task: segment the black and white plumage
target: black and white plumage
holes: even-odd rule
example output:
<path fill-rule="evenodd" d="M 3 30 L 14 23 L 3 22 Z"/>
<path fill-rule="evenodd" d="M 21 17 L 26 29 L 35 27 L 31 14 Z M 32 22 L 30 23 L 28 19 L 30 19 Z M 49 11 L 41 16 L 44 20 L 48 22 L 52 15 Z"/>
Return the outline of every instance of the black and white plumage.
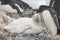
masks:
<path fill-rule="evenodd" d="M 58 14 L 55 9 L 49 6 L 43 5 L 41 6 L 40 7 L 38 11 L 37 10 L 38 14 L 40 11 L 41 13 L 45 11 L 46 10 L 50 12 L 51 17 L 53 20 L 53 21 L 55 24 L 57 28 L 57 33 L 60 34 L 60 28 L 59 23 Z M 47 14 L 46 15 L 49 13 L 47 12 L 46 11 Z"/>
<path fill-rule="evenodd" d="M 51 17 L 51 12 L 50 14 L 49 10 L 46 10 L 42 12 L 42 15 L 45 23 L 48 30 L 51 34 L 53 36 L 55 36 L 57 33 L 57 27 L 52 16 Z"/>
<path fill-rule="evenodd" d="M 46 10 L 50 11 L 50 13 L 52 17 L 53 18 L 55 23 L 57 27 L 57 33 L 60 34 L 60 28 L 59 23 L 59 19 L 58 15 L 59 16 L 57 11 L 56 13 L 56 10 L 52 7 L 43 5 L 41 6 L 40 7 L 38 12 L 44 12 L 42 11 Z"/>
<path fill-rule="evenodd" d="M 34 10 L 38 10 L 39 8 L 39 6 L 44 5 L 45 5 L 49 6 L 50 0 L 0 0 L 1 1 L 1 5 L 3 6 L 4 5 L 6 5 L 9 4 L 7 5 L 11 7 L 9 8 L 7 6 L 6 8 L 8 8 L 8 10 L 6 9 L 5 10 L 5 6 L 4 6 L 4 10 L 3 8 L 2 6 L 2 11 L 3 10 L 7 11 L 11 13 L 18 13 L 21 17 L 21 14 L 25 14 L 24 15 L 26 14 L 22 13 L 23 12 L 25 11 L 27 13 L 25 10 L 28 10 L 30 11 L 30 15 L 29 13 L 28 16 L 31 15 L 35 14 L 29 10 L 31 10 L 33 11 Z M 10 11 L 10 8 L 13 10 Z M 16 12 L 14 12 L 14 11 L 15 11 Z"/>
<path fill-rule="evenodd" d="M 17 9 L 18 12 L 19 13 L 19 11 L 22 11 L 19 8 L 23 9 L 23 10 L 28 9 L 29 10 L 29 9 L 39 9 L 39 6 L 41 6 L 41 5 L 46 5 L 49 6 L 50 3 L 50 0 L 0 0 L 2 5 L 6 5 L 6 4 L 9 4 L 13 9 Z M 18 6 L 15 5 L 17 4 Z M 20 13 L 22 13 L 20 12 Z M 18 7 L 19 6 L 19 7 Z"/>
<path fill-rule="evenodd" d="M 42 12 L 43 20 L 44 18 L 44 23 L 46 24 L 45 29 L 42 25 L 41 22 L 40 14 L 36 14 L 32 17 L 34 18 L 23 18 L 25 17 L 21 18 L 20 18 L 12 22 L 8 25 L 3 28 L 5 29 L 12 33 L 21 33 L 22 32 L 24 34 L 36 34 L 41 32 L 41 31 L 46 29 L 47 27 L 48 31 L 46 32 L 50 32 L 50 33 L 53 38 L 57 33 L 57 28 L 51 15 L 49 11 L 47 10 L 46 10 Z"/>
<path fill-rule="evenodd" d="M 58 28 L 58 33 L 60 34 L 60 0 L 51 0 L 51 2 L 50 2 L 50 6 L 52 6 L 56 10 L 58 15 L 57 16 L 58 16 L 58 21 L 59 21 L 59 28 Z M 53 4 L 53 3 L 55 3 Z M 53 5 L 53 6 L 52 5 Z"/>
<path fill-rule="evenodd" d="M 11 9 L 12 8 L 13 9 L 12 11 L 15 9 L 19 15 L 22 14 L 23 11 L 28 9 L 29 10 L 30 9 L 33 9 L 27 3 L 25 3 L 22 1 L 21 0 L 0 0 L 1 1 L 1 5 L 0 6 L 4 6 L 4 7 L 2 7 L 2 10 L 4 10 L 7 11 L 7 10 L 3 9 L 5 7 L 5 5 L 9 5 Z M 11 12 L 12 14 L 13 12 Z M 8 7 L 6 6 L 9 9 Z M 8 11 L 8 12 L 10 12 Z"/>
<path fill-rule="evenodd" d="M 50 13 L 52 16 L 57 27 L 59 27 L 58 16 L 57 11 L 56 13 L 56 9 L 55 11 L 52 7 L 43 5 L 42 6 L 41 5 L 38 11 L 38 12 L 42 12 L 46 10 L 50 11 Z"/>

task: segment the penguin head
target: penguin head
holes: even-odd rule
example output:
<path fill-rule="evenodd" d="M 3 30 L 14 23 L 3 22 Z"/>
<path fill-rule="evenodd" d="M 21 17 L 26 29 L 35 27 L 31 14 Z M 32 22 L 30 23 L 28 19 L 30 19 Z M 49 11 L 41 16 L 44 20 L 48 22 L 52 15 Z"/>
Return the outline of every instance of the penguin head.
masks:
<path fill-rule="evenodd" d="M 41 17 L 39 13 L 35 14 L 34 14 L 32 18 L 34 19 L 32 20 L 38 23 L 41 21 Z"/>

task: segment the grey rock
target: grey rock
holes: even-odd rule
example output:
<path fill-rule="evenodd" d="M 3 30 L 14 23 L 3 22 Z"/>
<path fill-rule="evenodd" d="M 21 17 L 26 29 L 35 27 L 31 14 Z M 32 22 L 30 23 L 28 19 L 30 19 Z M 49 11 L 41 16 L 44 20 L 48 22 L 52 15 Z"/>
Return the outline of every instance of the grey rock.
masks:
<path fill-rule="evenodd" d="M 35 40 L 35 38 L 27 37 L 16 37 L 15 40 Z"/>

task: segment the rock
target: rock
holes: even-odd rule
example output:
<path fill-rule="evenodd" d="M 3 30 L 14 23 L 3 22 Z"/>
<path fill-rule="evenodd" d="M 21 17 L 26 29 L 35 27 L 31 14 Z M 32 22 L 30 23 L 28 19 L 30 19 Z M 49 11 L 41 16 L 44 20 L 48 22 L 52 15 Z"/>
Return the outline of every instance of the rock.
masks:
<path fill-rule="evenodd" d="M 5 14 L 11 17 L 11 18 L 16 19 L 20 18 L 20 16 L 16 13 L 7 13 Z"/>
<path fill-rule="evenodd" d="M 6 4 L 7 5 L 0 5 L 0 10 L 5 11 L 9 13 L 17 13 L 17 10 L 13 9 L 10 5 Z"/>
<path fill-rule="evenodd" d="M 35 38 L 27 37 L 16 37 L 15 40 L 35 40 Z"/>
<path fill-rule="evenodd" d="M 34 11 L 32 9 L 28 10 L 28 9 L 24 11 L 24 13 L 23 11 L 21 17 L 32 17 L 34 15 Z"/>
<path fill-rule="evenodd" d="M 60 35 L 56 35 L 54 38 L 54 40 L 60 40 Z"/>
<path fill-rule="evenodd" d="M 5 14 L 7 13 L 7 12 L 0 10 L 0 29 L 1 29 L 8 24 L 14 20 L 9 16 Z"/>

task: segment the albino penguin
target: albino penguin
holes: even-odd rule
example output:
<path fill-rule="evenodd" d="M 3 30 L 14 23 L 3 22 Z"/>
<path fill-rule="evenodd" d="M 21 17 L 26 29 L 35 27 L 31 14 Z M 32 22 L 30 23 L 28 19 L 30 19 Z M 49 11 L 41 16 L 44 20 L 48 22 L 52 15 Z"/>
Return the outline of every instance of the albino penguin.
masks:
<path fill-rule="evenodd" d="M 16 20 L 15 20 L 9 24 L 5 27 L 3 28 L 10 32 L 13 33 L 22 33 L 23 31 L 23 34 L 35 34 L 39 33 L 44 29 L 41 24 L 40 14 L 39 16 L 39 14 L 35 14 L 35 16 L 34 14 L 32 18 L 28 18 L 26 17 L 20 18 Z"/>
<path fill-rule="evenodd" d="M 46 10 L 42 12 L 42 15 L 45 23 L 48 30 L 51 34 L 53 36 L 55 36 L 57 33 L 57 26 L 56 26 L 52 17 L 49 11 L 50 10 Z"/>

